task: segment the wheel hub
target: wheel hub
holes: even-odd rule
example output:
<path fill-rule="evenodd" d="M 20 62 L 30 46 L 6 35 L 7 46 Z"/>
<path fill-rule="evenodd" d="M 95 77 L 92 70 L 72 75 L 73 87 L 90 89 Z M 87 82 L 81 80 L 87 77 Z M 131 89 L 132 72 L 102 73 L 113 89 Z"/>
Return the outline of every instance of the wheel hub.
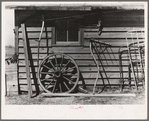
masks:
<path fill-rule="evenodd" d="M 56 78 L 60 78 L 62 76 L 62 72 L 60 71 L 56 71 L 54 75 L 55 75 Z"/>

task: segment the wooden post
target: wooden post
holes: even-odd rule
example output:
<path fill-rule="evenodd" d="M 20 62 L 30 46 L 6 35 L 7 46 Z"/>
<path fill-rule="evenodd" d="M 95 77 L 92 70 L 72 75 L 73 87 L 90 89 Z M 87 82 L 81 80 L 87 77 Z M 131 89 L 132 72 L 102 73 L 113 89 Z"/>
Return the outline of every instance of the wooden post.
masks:
<path fill-rule="evenodd" d="M 5 73 L 5 96 L 7 96 L 7 75 Z"/>
<path fill-rule="evenodd" d="M 94 94 L 94 95 L 90 93 L 89 94 L 79 93 L 74 93 L 76 94 L 70 93 L 43 93 L 40 95 L 47 97 L 55 96 L 56 98 L 56 96 L 61 97 L 80 97 L 78 96 L 83 97 L 99 97 L 103 98 L 116 97 L 132 97 L 130 96 L 135 97 L 136 97 L 136 94 Z"/>
<path fill-rule="evenodd" d="M 15 36 L 15 53 L 18 53 L 18 44 L 19 32 L 18 33 L 19 27 L 17 26 L 16 25 L 14 30 Z"/>
<path fill-rule="evenodd" d="M 84 46 L 84 29 L 82 28 L 80 28 L 80 45 Z"/>
<path fill-rule="evenodd" d="M 31 99 L 32 95 L 32 87 L 30 75 L 29 61 L 28 54 L 27 41 L 27 36 L 25 24 L 23 24 L 25 23 L 21 24 L 21 26 L 23 38 L 24 51 L 25 59 L 26 72 L 27 78 L 28 90 L 28 94 Z"/>
<path fill-rule="evenodd" d="M 55 35 L 55 27 L 52 27 L 52 37 L 51 42 L 51 46 L 57 43 L 56 42 L 55 38 L 56 40 Z"/>
<path fill-rule="evenodd" d="M 19 54 L 18 53 L 18 49 L 19 37 L 19 26 L 15 26 L 14 32 L 15 36 L 15 53 Z M 21 94 L 19 80 L 19 70 L 18 66 L 19 60 L 18 58 L 17 67 L 17 76 L 18 90 L 18 94 Z"/>

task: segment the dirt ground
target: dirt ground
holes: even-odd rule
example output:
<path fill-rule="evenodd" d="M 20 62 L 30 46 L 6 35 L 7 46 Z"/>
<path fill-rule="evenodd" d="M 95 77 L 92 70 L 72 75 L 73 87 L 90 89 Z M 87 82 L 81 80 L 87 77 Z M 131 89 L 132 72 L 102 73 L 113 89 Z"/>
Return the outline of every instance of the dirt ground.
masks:
<path fill-rule="evenodd" d="M 31 98 L 29 98 L 27 94 L 19 95 L 13 95 L 7 96 L 5 97 L 6 105 L 110 105 L 108 104 L 115 105 L 121 104 L 125 105 L 130 104 L 134 105 L 139 104 L 145 104 L 145 95 L 144 90 L 141 86 L 137 91 L 134 89 L 125 89 L 123 92 L 123 94 L 136 94 L 136 96 L 134 97 L 100 97 L 66 97 L 45 97 L 41 95 L 41 94 L 35 97 Z M 118 95 L 117 89 L 105 89 L 105 91 L 101 94 L 112 93 L 117 93 Z"/>
<path fill-rule="evenodd" d="M 108 94 L 106 93 L 117 94 L 136 94 L 136 96 L 134 97 L 103 97 L 105 98 L 97 97 L 59 97 L 43 97 L 40 93 L 38 96 L 31 98 L 29 98 L 27 94 L 18 95 L 11 92 L 6 96 L 5 97 L 5 104 L 8 105 L 110 105 L 116 105 L 120 104 L 122 105 L 133 104 L 131 105 L 140 104 L 145 104 L 145 89 L 141 87 L 136 91 L 134 88 L 130 88 L 132 89 L 126 87 L 123 92 L 120 92 L 119 87 L 115 88 L 114 87 L 112 88 L 105 88 L 104 92 L 101 93 L 104 94 Z M 8 76 L 8 83 L 16 87 L 18 85 L 16 84 L 17 80 L 15 74 L 16 74 L 16 64 L 11 64 L 9 67 L 6 63 L 6 69 Z M 12 54 L 14 54 L 14 48 L 12 47 L 7 47 L 6 50 L 6 56 L 8 56 Z M 14 67 L 15 69 L 13 69 Z"/>

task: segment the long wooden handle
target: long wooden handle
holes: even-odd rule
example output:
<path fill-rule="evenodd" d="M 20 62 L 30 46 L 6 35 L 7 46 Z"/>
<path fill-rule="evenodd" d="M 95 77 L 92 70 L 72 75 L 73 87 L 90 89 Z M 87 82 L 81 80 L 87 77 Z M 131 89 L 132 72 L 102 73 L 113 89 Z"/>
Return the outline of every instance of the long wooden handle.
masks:
<path fill-rule="evenodd" d="M 24 50 L 25 58 L 25 62 L 26 72 L 27 78 L 28 90 L 28 94 L 31 99 L 32 95 L 32 87 L 30 73 L 29 63 L 28 52 L 27 39 L 27 35 L 26 30 L 24 22 L 23 24 L 21 24 L 23 38 Z"/>

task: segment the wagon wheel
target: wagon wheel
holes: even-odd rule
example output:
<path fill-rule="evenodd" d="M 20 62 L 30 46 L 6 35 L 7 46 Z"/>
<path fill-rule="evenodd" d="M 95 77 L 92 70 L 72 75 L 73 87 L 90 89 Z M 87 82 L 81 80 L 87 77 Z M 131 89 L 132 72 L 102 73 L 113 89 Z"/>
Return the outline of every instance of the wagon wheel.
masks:
<path fill-rule="evenodd" d="M 79 69 L 76 63 L 73 59 L 73 58 L 65 54 L 63 54 L 57 53 L 59 54 L 54 54 L 46 56 L 41 62 L 39 65 L 38 73 L 38 77 L 39 83 L 42 88 L 45 92 L 59 93 L 72 92 L 74 90 L 78 83 L 79 79 Z"/>

